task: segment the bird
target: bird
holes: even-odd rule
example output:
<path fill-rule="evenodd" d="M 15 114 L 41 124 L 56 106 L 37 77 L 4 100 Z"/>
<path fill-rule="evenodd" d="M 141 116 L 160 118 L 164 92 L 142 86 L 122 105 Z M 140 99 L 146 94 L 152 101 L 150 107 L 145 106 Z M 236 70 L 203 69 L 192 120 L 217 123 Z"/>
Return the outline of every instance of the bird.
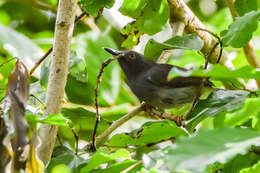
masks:
<path fill-rule="evenodd" d="M 201 90 L 202 83 L 203 81 L 203 88 L 212 88 L 213 84 L 206 78 L 193 76 L 186 77 L 180 76 L 168 80 L 168 75 L 172 68 L 176 68 L 180 71 L 187 72 L 188 70 L 181 67 L 168 64 L 159 64 L 148 59 L 143 55 L 135 51 L 130 50 L 120 51 L 109 48 L 103 48 L 108 52 L 113 55 L 118 57 L 117 59 L 127 79 L 128 84 L 132 91 L 137 97 L 140 101 L 144 101 L 154 107 L 161 109 L 166 109 L 178 107 L 186 104 L 191 103 Z"/>

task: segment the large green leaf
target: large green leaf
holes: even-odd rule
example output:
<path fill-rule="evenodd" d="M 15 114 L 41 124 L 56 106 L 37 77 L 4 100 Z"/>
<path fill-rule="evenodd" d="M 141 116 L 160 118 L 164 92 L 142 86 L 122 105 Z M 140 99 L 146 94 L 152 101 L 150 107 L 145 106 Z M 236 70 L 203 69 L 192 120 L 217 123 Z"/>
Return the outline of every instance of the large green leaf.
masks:
<path fill-rule="evenodd" d="M 257 0 L 236 0 L 234 4 L 235 6 L 235 8 L 239 15 L 242 16 L 247 13 L 251 11 L 256 11 L 257 9 Z"/>
<path fill-rule="evenodd" d="M 104 51 L 103 47 L 109 47 L 117 49 L 117 47 L 113 40 L 108 36 L 103 33 L 90 32 L 78 35 L 75 40 L 75 44 L 77 55 L 80 57 L 84 57 L 87 67 L 87 84 L 80 81 L 77 81 L 74 77 L 70 76 L 68 78 L 68 82 L 66 86 L 66 94 L 69 100 L 75 103 L 93 105 L 94 101 L 94 90 L 96 86 L 97 78 L 102 62 L 111 57 L 111 55 L 105 51 Z M 102 77 L 102 81 L 99 88 L 99 100 L 101 105 L 114 104 L 118 95 L 120 86 L 120 66 L 115 62 L 110 63 L 105 69 Z"/>
<path fill-rule="evenodd" d="M 187 135 L 185 131 L 177 126 L 174 122 L 168 121 L 158 121 L 154 122 L 148 122 L 143 125 L 140 129 L 137 129 L 130 133 L 126 133 L 118 134 L 114 135 L 108 143 L 109 146 L 116 146 L 125 147 L 131 145 L 136 145 L 134 146 L 140 145 L 144 145 L 156 143 L 164 140 L 168 140 L 177 137 L 185 135 Z"/>
<path fill-rule="evenodd" d="M 227 68 L 227 67 L 217 64 L 212 67 L 212 68 L 207 70 L 201 69 L 195 69 L 187 71 L 180 70 L 177 68 L 172 68 L 168 76 L 169 81 L 170 80 L 178 76 L 188 77 L 189 76 L 209 77 L 212 79 L 218 80 L 227 81 L 233 80 L 238 78 L 251 79 L 255 79 L 260 80 L 260 71 L 257 70 L 251 66 L 246 66 L 233 70 Z"/>
<path fill-rule="evenodd" d="M 235 20 L 229 27 L 228 31 L 223 35 L 222 40 L 224 45 L 229 45 L 235 48 L 239 48 L 244 46 L 245 45 L 251 40 L 252 34 L 257 28 L 258 23 L 260 16 L 260 11 L 251 11 L 253 12 L 246 13 L 244 16 L 235 18 Z"/>
<path fill-rule="evenodd" d="M 132 17 L 133 18 L 137 18 L 142 15 L 141 14 L 144 9 L 149 2 L 148 0 L 124 0 L 123 4 L 122 5 L 119 10 L 123 15 Z"/>
<path fill-rule="evenodd" d="M 159 56 L 163 50 L 174 49 L 183 49 L 196 50 L 198 51 L 202 49 L 204 44 L 202 40 L 195 34 L 187 34 L 189 35 L 182 36 L 178 36 L 171 38 L 166 41 L 162 43 L 157 42 L 153 39 L 150 39 L 146 45 L 144 53 L 144 55 L 150 59 L 153 59 Z"/>
<path fill-rule="evenodd" d="M 139 0 L 135 1 L 131 0 L 125 0 L 119 10 L 123 15 L 129 16 L 137 20 L 125 26 L 125 28 L 121 31 L 122 33 L 123 34 L 127 36 L 127 38 L 122 44 L 123 47 L 130 47 L 138 43 L 139 38 L 141 34 L 146 33 L 150 35 L 153 35 L 162 30 L 168 19 L 169 15 L 169 8 L 168 4 L 166 0 Z"/>
<path fill-rule="evenodd" d="M 38 47 L 35 43 L 25 36 L 23 34 L 19 33 L 12 29 L 8 27 L 1 25 L 0 26 L 0 47 L 4 49 L 10 54 L 14 57 L 18 58 L 25 64 L 27 68 L 32 68 L 37 60 L 43 55 L 43 53 L 42 49 Z"/>
<path fill-rule="evenodd" d="M 110 154 L 99 151 L 93 155 L 86 166 L 82 168 L 80 172 L 85 173 L 87 173 L 96 168 L 100 165 L 108 162 L 114 160 L 121 158 L 130 158 L 130 154 L 127 150 L 123 149 L 119 149 L 114 153 Z"/>
<path fill-rule="evenodd" d="M 92 133 L 93 131 L 96 118 L 96 116 L 94 112 L 92 112 L 80 107 L 66 107 L 62 109 L 62 115 L 72 121 L 74 125 L 74 127 L 80 139 L 89 140 L 93 139 L 92 138 Z M 102 133 L 103 131 L 109 127 L 109 124 L 102 118 L 101 118 L 97 131 L 97 133 L 98 135 Z M 67 133 L 71 133 L 70 130 L 71 129 L 64 129 L 60 131 L 64 137 L 68 137 L 69 138 L 72 136 Z"/>
<path fill-rule="evenodd" d="M 213 92 L 208 98 L 204 100 L 200 100 L 193 111 L 192 112 L 189 117 L 190 120 L 187 122 L 186 127 L 188 130 L 192 132 L 195 127 L 204 119 L 209 116 L 214 116 L 220 113 L 227 112 L 235 111 L 239 108 L 241 108 L 244 103 L 244 102 L 249 95 L 249 92 L 241 90 L 224 90 L 220 89 L 219 91 L 218 89 L 214 91 Z"/>
<path fill-rule="evenodd" d="M 190 137 L 184 137 L 176 141 L 176 144 L 172 144 L 171 146 L 167 147 L 162 150 L 153 152 L 149 154 L 151 158 L 157 160 L 161 160 L 163 163 L 160 170 L 167 170 L 172 172 L 176 171 L 187 170 L 191 172 L 204 172 L 207 166 L 216 162 L 224 163 L 230 160 L 239 154 L 245 154 L 251 146 L 259 145 L 260 141 L 259 133 L 245 128 L 224 128 L 220 129 L 210 130 L 201 129 L 196 136 Z"/>
<path fill-rule="evenodd" d="M 80 0 L 82 6 L 88 14 L 89 14 L 95 17 L 98 15 L 99 11 L 103 9 L 104 7 L 109 8 L 111 8 L 113 6 L 114 2 L 114 0 Z"/>

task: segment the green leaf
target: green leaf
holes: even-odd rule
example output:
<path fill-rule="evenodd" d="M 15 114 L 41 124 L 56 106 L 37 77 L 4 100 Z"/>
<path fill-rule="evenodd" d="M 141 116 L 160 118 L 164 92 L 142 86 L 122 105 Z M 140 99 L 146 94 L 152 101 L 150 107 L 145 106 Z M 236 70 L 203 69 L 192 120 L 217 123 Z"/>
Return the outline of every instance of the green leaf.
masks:
<path fill-rule="evenodd" d="M 127 133 L 118 134 L 114 135 L 108 143 L 109 146 L 116 146 L 125 147 L 131 145 L 136 145 L 134 146 L 141 145 L 145 145 L 159 142 L 164 140 L 168 140 L 172 138 L 181 136 L 186 135 L 187 135 L 185 131 L 177 126 L 174 122 L 168 121 L 157 121 L 155 122 L 148 122 L 143 125 L 140 129 L 137 129 L 130 133 L 125 134 Z"/>
<path fill-rule="evenodd" d="M 111 8 L 113 6 L 114 2 L 114 0 L 80 0 L 82 6 L 85 11 L 89 14 L 95 17 L 98 15 L 99 11 L 103 9 L 104 7 L 109 8 Z"/>
<path fill-rule="evenodd" d="M 198 51 L 202 49 L 204 44 L 200 37 L 195 34 L 187 34 L 189 35 L 182 36 L 178 36 L 171 38 L 166 41 L 162 43 L 157 42 L 153 39 L 150 39 L 146 45 L 144 53 L 144 55 L 150 59 L 154 59 L 154 58 L 159 56 L 163 50 L 176 49 L 183 49 L 196 50 Z"/>
<path fill-rule="evenodd" d="M 71 173 L 70 169 L 64 164 L 61 164 L 57 165 L 52 169 L 51 173 L 62 173 L 60 172 L 65 173 Z"/>
<path fill-rule="evenodd" d="M 251 11 L 256 11 L 257 9 L 257 0 L 236 0 L 234 4 L 235 8 L 239 15 L 240 16 L 242 16 L 247 13 Z"/>
<path fill-rule="evenodd" d="M 52 173 L 54 168 L 54 170 L 57 169 L 56 167 L 62 164 L 68 166 L 66 167 L 70 169 L 70 172 L 79 172 L 79 168 L 78 167 L 80 164 L 85 162 L 85 159 L 82 158 L 73 154 L 63 154 L 65 155 L 60 155 L 51 159 L 50 162 L 47 167 L 46 170 L 47 173 Z"/>
<path fill-rule="evenodd" d="M 84 57 L 87 67 L 88 72 L 87 77 L 87 83 L 83 83 L 77 80 L 70 75 L 68 77 L 68 81 L 65 89 L 67 97 L 71 102 L 81 104 L 94 105 L 94 91 L 96 86 L 97 78 L 102 62 L 111 57 L 111 55 L 104 50 L 103 47 L 109 47 L 117 49 L 117 47 L 113 40 L 108 36 L 103 33 L 89 32 L 87 33 L 78 35 L 75 39 L 75 44 L 77 55 L 80 57 Z M 119 92 L 121 78 L 120 80 L 120 68 L 117 62 L 113 62 L 107 66 L 104 70 L 102 77 L 102 81 L 99 86 L 99 103 L 103 106 L 107 106 L 111 104 L 114 104 Z"/>
<path fill-rule="evenodd" d="M 104 169 L 100 169 L 92 170 L 91 173 L 117 173 L 122 172 L 134 164 L 138 162 L 137 161 L 131 160 L 126 160 L 122 161 L 123 162 L 113 164 L 109 167 Z"/>
<path fill-rule="evenodd" d="M 126 0 L 123 4 L 120 9 L 120 12 L 125 15 L 133 18 L 136 19 L 136 22 L 132 23 L 133 28 L 132 26 L 131 31 L 133 33 L 135 29 L 142 33 L 146 33 L 150 35 L 153 35 L 158 32 L 162 30 L 163 27 L 166 23 L 168 19 L 169 15 L 169 8 L 168 4 L 166 0 L 149 0 L 151 1 L 143 0 L 134 1 L 130 0 Z"/>
<path fill-rule="evenodd" d="M 170 80 L 173 78 L 180 76 L 186 77 L 190 76 L 209 77 L 212 79 L 216 80 L 227 81 L 234 80 L 238 78 L 251 79 L 255 79 L 260 80 L 260 71 L 259 71 L 251 66 L 246 66 L 233 70 L 230 69 L 224 66 L 217 64 L 212 67 L 212 68 L 207 70 L 201 69 L 196 69 L 185 71 L 180 70 L 177 68 L 172 68 L 168 75 L 168 80 Z"/>
<path fill-rule="evenodd" d="M 257 163 L 251 167 L 243 169 L 238 173 L 259 173 L 260 171 L 260 161 L 257 162 L 259 163 Z"/>
<path fill-rule="evenodd" d="M 166 168 L 172 172 L 177 171 L 186 170 L 192 172 L 201 172 L 205 170 L 208 165 L 217 162 L 224 163 L 232 159 L 238 154 L 245 154 L 252 145 L 259 145 L 260 140 L 259 133 L 245 128 L 224 128 L 220 129 L 209 130 L 201 129 L 196 136 L 189 137 L 184 137 L 176 141 L 176 144 L 172 144 L 171 146 L 167 147 L 162 150 L 153 152 L 149 154 L 152 159 L 160 159 L 164 163 L 162 169 Z"/>
<path fill-rule="evenodd" d="M 11 28 L 0 25 L 0 46 L 14 57 L 18 57 L 26 66 L 28 68 L 32 68 L 37 60 L 43 55 L 43 53 L 42 49 L 38 47 L 35 43 L 28 38 L 22 34 L 17 32 Z"/>
<path fill-rule="evenodd" d="M 246 168 L 251 166 L 259 161 L 260 157 L 260 156 L 252 152 L 248 152 L 248 153 L 244 155 L 240 155 L 240 154 L 235 157 L 224 165 L 225 166 L 221 169 L 224 171 L 220 173 L 236 173 L 240 171 L 241 169 Z"/>
<path fill-rule="evenodd" d="M 229 27 L 228 31 L 222 36 L 222 40 L 224 45 L 229 45 L 235 48 L 239 48 L 244 46 L 245 45 L 251 40 L 252 34 L 257 28 L 258 22 L 260 15 L 260 11 L 251 11 L 253 12 L 246 13 L 244 16 L 235 18 L 235 20 Z"/>
<path fill-rule="evenodd" d="M 142 15 L 141 14 L 144 9 L 148 3 L 150 1 L 146 0 L 124 0 L 123 4 L 122 5 L 119 10 L 123 15 L 128 16 L 133 18 L 137 18 Z"/>
<path fill-rule="evenodd" d="M 35 115 L 29 114 L 28 115 L 27 113 L 26 118 L 29 122 L 36 123 L 41 123 L 54 125 L 59 126 L 69 127 L 69 126 L 71 123 L 71 121 L 63 116 L 62 114 L 51 114 L 46 117 L 39 117 Z"/>
<path fill-rule="evenodd" d="M 191 133 L 195 127 L 204 119 L 208 116 L 214 116 L 219 114 L 219 113 L 235 111 L 239 108 L 241 108 L 249 94 L 249 92 L 241 90 L 221 90 L 218 89 L 214 91 L 213 92 L 208 98 L 204 100 L 200 100 L 195 108 L 192 112 L 189 117 L 190 120 L 187 123 L 186 127 Z"/>
<path fill-rule="evenodd" d="M 240 125 L 244 123 L 250 119 L 251 117 L 256 116 L 257 116 L 257 113 L 260 112 L 260 110 L 255 108 L 259 108 L 260 106 L 260 98 L 248 98 L 245 102 L 242 108 L 237 112 L 232 113 L 227 115 L 224 122 L 228 125 L 232 127 L 237 126 L 235 125 Z"/>
<path fill-rule="evenodd" d="M 81 107 L 67 107 L 62 109 L 62 115 L 67 118 L 71 120 L 75 126 L 75 129 L 80 139 L 83 139 L 88 141 L 91 140 L 95 122 L 96 118 L 96 114 L 95 113 L 85 109 Z M 97 135 L 101 134 L 104 130 L 106 130 L 109 126 L 108 122 L 107 122 L 102 118 L 101 118 L 97 131 Z M 69 138 L 68 133 L 67 135 L 68 132 L 64 130 L 65 131 L 59 131 L 63 134 L 62 135 Z"/>
<path fill-rule="evenodd" d="M 128 158 L 130 157 L 130 153 L 127 150 L 123 149 L 119 149 L 114 153 L 110 154 L 104 153 L 100 151 L 96 152 L 91 158 L 87 165 L 86 166 L 82 168 L 80 172 L 85 173 L 87 173 L 96 168 L 100 165 L 108 162 L 112 160 L 118 159 L 121 158 Z"/>

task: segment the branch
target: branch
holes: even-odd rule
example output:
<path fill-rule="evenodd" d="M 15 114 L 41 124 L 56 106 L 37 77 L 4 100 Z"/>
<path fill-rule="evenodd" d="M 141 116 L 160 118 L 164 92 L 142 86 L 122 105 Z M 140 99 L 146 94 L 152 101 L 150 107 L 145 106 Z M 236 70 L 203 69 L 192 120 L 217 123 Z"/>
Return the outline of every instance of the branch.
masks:
<path fill-rule="evenodd" d="M 243 48 L 244 53 L 249 64 L 256 68 L 260 68 L 260 62 L 254 50 L 253 46 L 252 41 L 248 41 L 250 42 L 245 46 Z M 236 10 L 235 11 L 234 2 L 233 0 L 226 0 L 227 6 L 228 6 L 230 11 L 233 18 L 234 19 L 235 17 L 239 17 L 239 16 Z M 260 81 L 258 80 L 256 80 L 257 85 L 260 90 Z"/>
<path fill-rule="evenodd" d="M 197 18 L 185 3 L 183 0 L 168 0 L 169 5 L 172 10 L 175 14 L 175 16 L 183 22 L 185 23 L 185 31 L 188 33 L 195 33 L 202 39 L 204 43 L 204 47 L 201 51 L 204 55 L 205 57 L 209 54 L 216 42 L 209 33 L 203 31 L 195 30 L 198 28 L 206 29 L 202 22 Z M 212 63 L 216 63 L 218 59 L 218 56 L 220 51 L 220 47 L 218 46 L 217 46 L 210 57 L 209 61 Z M 234 68 L 232 64 L 227 61 L 228 59 L 224 51 L 220 61 L 220 64 L 224 65 L 230 68 Z"/>
<path fill-rule="evenodd" d="M 136 115 L 144 110 L 146 106 L 146 103 L 142 102 L 144 103 L 142 103 L 134 109 L 127 114 L 121 118 L 117 120 L 107 129 L 100 135 L 96 138 L 96 144 L 98 148 L 110 134 L 116 129 L 127 121 L 134 117 Z"/>
<path fill-rule="evenodd" d="M 73 31 L 75 17 L 76 4 L 77 0 L 60 0 L 59 3 L 57 17 L 56 21 L 54 43 L 53 50 L 53 54 L 50 72 L 46 98 L 44 115 L 46 116 L 53 113 L 57 113 L 61 112 L 62 100 L 64 97 L 65 84 L 67 79 L 68 69 L 68 65 L 70 54 L 70 50 L 71 42 Z M 43 161 L 45 165 L 49 162 L 52 153 L 56 138 L 58 127 L 46 124 L 40 124 L 39 130 L 40 128 L 39 136 L 41 140 L 37 150 L 37 154 L 42 161 Z"/>

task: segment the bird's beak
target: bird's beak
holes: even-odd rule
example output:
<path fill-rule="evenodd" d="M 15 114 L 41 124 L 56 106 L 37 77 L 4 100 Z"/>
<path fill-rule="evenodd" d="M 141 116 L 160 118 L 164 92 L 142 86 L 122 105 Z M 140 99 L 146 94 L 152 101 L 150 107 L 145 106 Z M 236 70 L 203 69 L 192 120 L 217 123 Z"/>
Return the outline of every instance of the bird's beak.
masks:
<path fill-rule="evenodd" d="M 120 52 L 116 50 L 109 48 L 104 47 L 105 50 L 111 54 L 115 56 L 121 55 L 120 54 Z"/>

